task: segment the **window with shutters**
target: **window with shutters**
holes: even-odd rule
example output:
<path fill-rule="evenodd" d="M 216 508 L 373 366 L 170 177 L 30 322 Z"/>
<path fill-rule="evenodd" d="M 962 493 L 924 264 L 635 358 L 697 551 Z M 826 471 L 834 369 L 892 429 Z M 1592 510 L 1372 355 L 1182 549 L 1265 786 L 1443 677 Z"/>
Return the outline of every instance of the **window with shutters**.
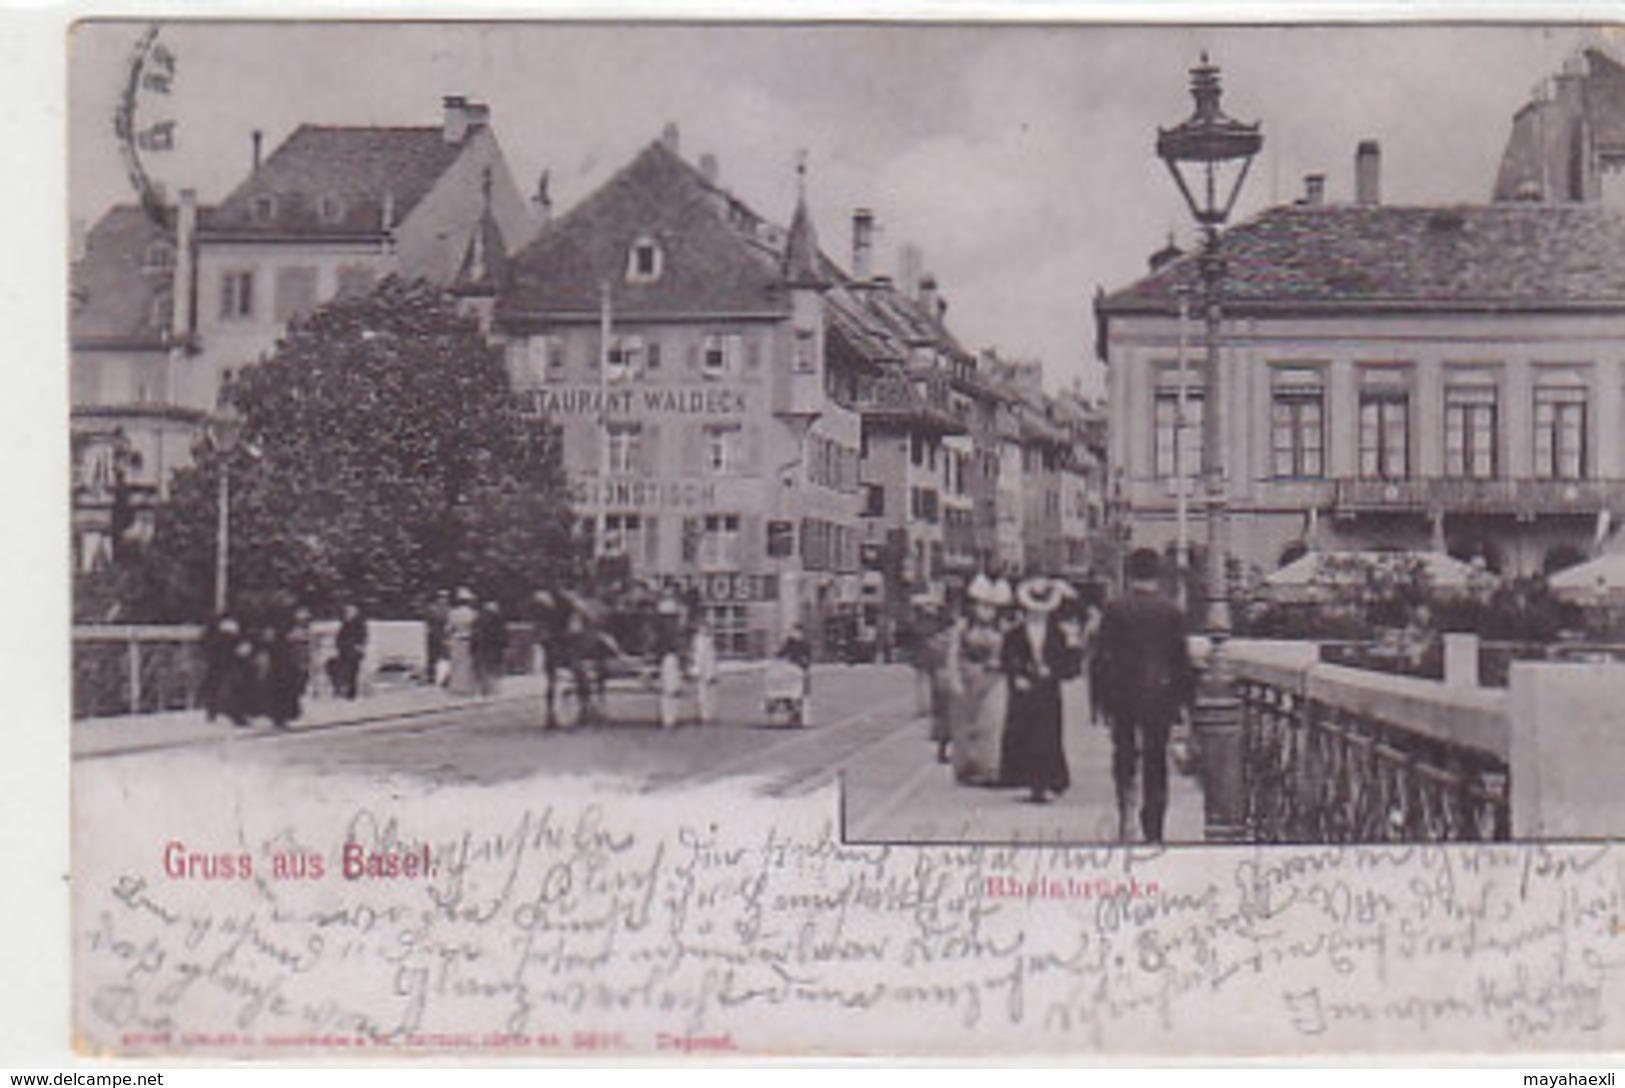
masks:
<path fill-rule="evenodd" d="M 315 307 L 317 290 L 317 269 L 312 266 L 281 267 L 277 272 L 274 286 L 273 315 L 278 322 L 289 321 L 310 311 Z"/>
<path fill-rule="evenodd" d="M 220 319 L 227 321 L 251 319 L 254 315 L 254 273 L 250 270 L 232 270 L 224 273 L 221 278 L 220 305 Z"/>

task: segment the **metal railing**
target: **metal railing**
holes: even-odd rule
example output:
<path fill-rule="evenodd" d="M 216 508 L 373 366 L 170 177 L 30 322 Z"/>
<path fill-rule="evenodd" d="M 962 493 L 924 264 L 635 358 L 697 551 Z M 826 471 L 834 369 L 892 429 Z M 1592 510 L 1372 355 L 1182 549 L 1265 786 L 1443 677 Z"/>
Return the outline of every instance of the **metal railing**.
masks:
<path fill-rule="evenodd" d="M 202 628 L 194 625 L 156 626 L 128 625 L 76 626 L 73 630 L 73 667 L 72 716 L 77 718 L 182 709 L 194 707 L 203 669 L 199 643 Z"/>
<path fill-rule="evenodd" d="M 1243 716 L 1247 838 L 1259 843 L 1347 843 L 1397 841 L 1503 841 L 1511 838 L 1510 735 L 1504 693 L 1455 689 L 1434 681 L 1364 672 L 1305 659 L 1301 648 L 1237 643 L 1231 653 Z"/>
<path fill-rule="evenodd" d="M 1336 481 L 1335 503 L 1339 509 L 1358 511 L 1420 511 L 1473 512 L 1507 514 L 1593 514 L 1600 510 L 1618 507 L 1625 498 L 1625 480 L 1575 480 L 1520 478 L 1481 479 L 1428 477 L 1390 480 L 1344 478 Z"/>

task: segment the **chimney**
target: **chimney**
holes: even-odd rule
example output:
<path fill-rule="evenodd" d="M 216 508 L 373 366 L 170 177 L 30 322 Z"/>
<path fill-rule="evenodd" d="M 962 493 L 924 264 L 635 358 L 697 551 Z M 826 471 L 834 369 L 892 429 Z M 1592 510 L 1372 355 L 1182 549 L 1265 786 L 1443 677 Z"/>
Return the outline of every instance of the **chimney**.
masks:
<path fill-rule="evenodd" d="M 930 319 L 937 320 L 941 315 L 938 283 L 934 275 L 927 273 L 915 280 L 918 292 L 917 297 L 920 305 Z"/>
<path fill-rule="evenodd" d="M 872 259 L 872 251 L 874 227 L 874 216 L 872 210 L 865 208 L 859 208 L 854 211 L 852 219 L 852 275 L 860 282 L 869 280 L 873 276 Z"/>
<path fill-rule="evenodd" d="M 395 226 L 395 197 L 392 189 L 386 188 L 382 196 L 382 201 L 380 221 L 380 230 L 387 233 Z"/>
<path fill-rule="evenodd" d="M 443 136 L 446 143 L 454 145 L 462 143 L 469 130 L 470 124 L 469 104 L 466 98 L 460 95 L 447 95 L 442 98 L 443 110 Z"/>
<path fill-rule="evenodd" d="M 716 156 L 710 153 L 705 153 L 699 159 L 699 170 L 706 183 L 713 187 L 717 187 L 719 176 L 719 165 Z"/>
<path fill-rule="evenodd" d="M 909 298 L 919 299 L 923 275 L 923 255 L 919 247 L 911 243 L 907 243 L 898 248 L 898 281 Z"/>
<path fill-rule="evenodd" d="M 1356 203 L 1360 205 L 1372 206 L 1380 204 L 1380 149 L 1377 141 L 1368 139 L 1360 142 L 1357 149 L 1355 170 L 1356 194 Z"/>
<path fill-rule="evenodd" d="M 1325 189 L 1326 175 L 1322 173 L 1312 173 L 1305 176 L 1304 180 L 1305 190 L 1302 205 L 1309 207 L 1322 207 L 1325 202 Z"/>
<path fill-rule="evenodd" d="M 174 341 L 183 342 L 189 339 L 193 328 L 194 280 L 197 215 L 197 193 L 193 188 L 180 189 L 176 225 L 176 245 L 171 294 L 172 302 L 172 316 L 171 333 Z"/>
<path fill-rule="evenodd" d="M 251 134 L 252 152 L 252 172 L 257 174 L 261 166 L 262 160 L 263 134 L 262 130 L 254 129 Z"/>
<path fill-rule="evenodd" d="M 680 154 L 680 132 L 678 126 L 675 122 L 667 122 L 662 130 L 661 141 L 667 149 L 674 154 Z"/>

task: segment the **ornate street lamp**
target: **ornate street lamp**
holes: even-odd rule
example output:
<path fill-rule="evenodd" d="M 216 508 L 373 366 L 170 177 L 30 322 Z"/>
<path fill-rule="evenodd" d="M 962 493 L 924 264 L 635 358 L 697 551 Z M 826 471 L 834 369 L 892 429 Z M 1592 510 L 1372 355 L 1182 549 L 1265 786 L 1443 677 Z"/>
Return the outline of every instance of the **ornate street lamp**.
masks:
<path fill-rule="evenodd" d="M 1203 52 L 1200 64 L 1191 70 L 1191 91 L 1195 105 L 1193 115 L 1175 127 L 1157 131 L 1156 154 L 1167 166 L 1204 236 L 1198 262 L 1205 329 L 1205 366 L 1203 378 L 1202 461 L 1207 536 L 1205 629 L 1212 644 L 1193 720 L 1202 751 L 1207 837 L 1234 840 L 1245 835 L 1245 787 L 1239 706 L 1222 649 L 1231 629 L 1228 582 L 1229 514 L 1223 459 L 1225 446 L 1225 402 L 1220 363 L 1221 299 L 1225 267 L 1220 251 L 1220 229 L 1229 218 L 1253 160 L 1263 145 L 1259 124 L 1246 124 L 1226 116 L 1221 108 L 1219 71 Z"/>
<path fill-rule="evenodd" d="M 218 456 L 216 560 L 214 594 L 214 608 L 217 616 L 225 613 L 228 597 L 229 573 L 228 567 L 230 522 L 230 464 L 232 456 L 241 439 L 242 421 L 229 398 L 222 398 L 220 407 L 207 425 L 207 440 Z"/>

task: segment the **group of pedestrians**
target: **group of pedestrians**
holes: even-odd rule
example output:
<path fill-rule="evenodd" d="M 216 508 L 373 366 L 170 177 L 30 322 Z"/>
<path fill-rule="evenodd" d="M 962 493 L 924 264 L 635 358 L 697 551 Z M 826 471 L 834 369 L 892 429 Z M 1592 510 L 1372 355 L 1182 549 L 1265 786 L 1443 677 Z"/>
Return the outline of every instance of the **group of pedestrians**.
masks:
<path fill-rule="evenodd" d="M 455 596 L 442 590 L 431 604 L 425 617 L 426 658 L 425 679 L 455 694 L 464 696 L 497 694 L 506 665 L 508 642 L 507 620 L 495 599 L 482 600 L 467 586 L 457 589 Z"/>
<path fill-rule="evenodd" d="M 936 623 L 922 641 L 918 663 L 929 684 L 931 730 L 939 761 L 952 764 L 956 781 L 969 786 L 1022 788 L 1031 803 L 1045 803 L 1066 792 L 1072 783 L 1064 743 L 1063 684 L 1081 681 L 1083 714 L 1111 731 L 1119 837 L 1129 840 L 1137 830 L 1148 841 L 1161 842 L 1167 803 L 1167 750 L 1170 733 L 1194 695 L 1194 677 L 1181 612 L 1161 587 L 1161 562 L 1156 552 L 1143 548 L 1128 557 L 1125 594 L 1108 603 L 1100 585 L 1074 587 L 1056 578 L 1029 578 L 1015 586 L 979 574 L 968 587 L 963 615 Z"/>
<path fill-rule="evenodd" d="M 255 718 L 267 718 L 276 729 L 285 730 L 300 717 L 313 672 L 314 649 L 309 611 L 303 607 L 250 624 L 230 612 L 220 615 L 209 625 L 202 638 L 203 665 L 199 696 L 209 722 L 225 716 L 236 728 L 249 728 Z M 359 694 L 359 673 L 367 639 L 366 623 L 355 605 L 345 605 L 341 611 L 333 655 L 325 663 L 326 674 L 336 697 L 354 699 Z"/>

